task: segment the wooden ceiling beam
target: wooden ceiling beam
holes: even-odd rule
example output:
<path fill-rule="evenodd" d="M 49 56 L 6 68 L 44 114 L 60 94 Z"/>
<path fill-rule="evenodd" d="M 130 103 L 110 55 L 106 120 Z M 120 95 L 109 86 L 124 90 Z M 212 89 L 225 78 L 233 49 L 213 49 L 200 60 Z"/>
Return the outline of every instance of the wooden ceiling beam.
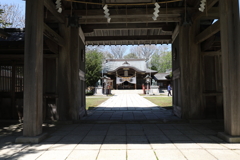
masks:
<path fill-rule="evenodd" d="M 204 52 L 200 53 L 204 56 L 216 56 L 221 55 L 221 50 L 217 51 Z"/>
<path fill-rule="evenodd" d="M 149 35 L 147 36 L 92 36 L 90 37 L 86 36 L 85 39 L 86 42 L 95 41 L 130 41 L 135 40 L 133 41 L 146 40 L 171 40 L 172 38 L 172 36 L 170 35 L 155 35 L 149 36 Z"/>
<path fill-rule="evenodd" d="M 24 58 L 24 54 L 0 54 L 0 59 L 4 59 L 2 58 L 7 59 L 9 59 L 14 58 L 12 59 L 17 58 Z M 56 58 L 59 56 L 56 54 L 43 54 L 43 57 L 46 58 Z"/>
<path fill-rule="evenodd" d="M 212 36 L 203 42 L 202 41 L 201 48 L 202 53 L 203 52 L 209 50 L 213 45 L 216 40 L 216 35 L 214 35 Z"/>
<path fill-rule="evenodd" d="M 140 18 L 138 17 L 145 18 L 151 18 L 153 17 L 153 13 L 149 14 L 145 14 L 133 15 L 110 15 L 111 18 Z M 88 16 L 90 15 L 84 16 L 85 15 L 81 16 L 81 19 L 100 19 L 104 18 L 104 14 L 103 13 L 99 15 L 92 15 Z M 171 18 L 172 17 L 179 17 L 182 15 L 180 14 L 159 14 L 159 17 L 157 18 L 167 17 Z"/>
<path fill-rule="evenodd" d="M 155 8 L 148 8 L 146 11 L 146 8 L 128 8 L 126 13 L 126 9 L 113 9 L 109 8 L 110 17 L 113 16 L 128 16 L 135 15 L 135 16 L 142 15 L 153 15 L 154 9 Z M 96 9 L 92 10 L 87 10 L 87 13 L 86 10 L 73 10 L 73 14 L 79 16 L 86 16 L 86 12 L 87 14 L 87 16 L 97 16 L 101 15 L 104 16 L 103 9 Z M 160 9 L 159 15 L 169 15 L 174 14 L 179 15 L 184 12 L 184 7 L 180 7 L 176 8 L 160 8 L 159 11 Z M 66 10 L 64 11 L 66 14 L 70 14 L 71 12 L 71 10 Z M 192 8 L 188 8 L 188 10 L 192 10 Z"/>
<path fill-rule="evenodd" d="M 46 24 L 44 22 L 44 35 L 51 40 L 61 46 L 65 46 L 65 42 L 63 38 L 57 33 L 53 30 Z"/>
<path fill-rule="evenodd" d="M 211 10 L 208 11 L 206 15 L 206 13 L 201 16 L 201 19 L 219 19 L 219 7 L 212 7 Z"/>
<path fill-rule="evenodd" d="M 179 29 L 180 27 L 181 26 L 177 25 L 174 30 L 173 34 L 172 35 L 172 44 L 174 42 L 179 33 Z"/>
<path fill-rule="evenodd" d="M 123 4 L 127 3 L 131 3 L 129 4 L 134 3 L 150 3 L 153 1 L 151 0 L 105 0 L 106 3 L 114 4 L 117 3 L 115 4 L 120 4 L 125 3 Z"/>
<path fill-rule="evenodd" d="M 176 17 L 172 18 L 166 17 L 159 18 L 155 21 L 151 18 L 143 18 L 140 17 L 136 18 L 112 18 L 110 23 L 112 24 L 115 23 L 122 23 L 126 24 L 127 22 L 127 24 L 134 23 L 152 23 L 169 22 L 179 22 L 181 21 L 181 17 Z M 102 19 L 80 19 L 79 22 L 81 24 L 107 24 L 107 19 L 103 17 Z"/>
<path fill-rule="evenodd" d="M 118 24 L 114 24 L 110 23 L 111 24 L 81 24 L 81 27 L 84 33 L 87 33 L 92 32 L 96 29 L 103 30 L 113 30 L 130 29 L 151 29 L 158 28 L 163 30 L 164 31 L 173 31 L 175 26 L 173 25 L 175 24 L 167 23 L 169 24 L 163 23 L 149 23 L 148 25 L 141 23 L 131 24 L 131 23 L 126 26 L 126 24 L 121 24 L 123 23 Z"/>
<path fill-rule="evenodd" d="M 44 0 L 44 5 L 53 15 L 58 21 L 58 22 L 63 23 L 65 23 L 65 20 L 63 15 L 57 12 L 56 8 L 54 4 L 51 0 Z"/>
<path fill-rule="evenodd" d="M 57 44 L 48 38 L 47 38 L 45 39 L 44 40 L 44 41 L 49 50 L 54 53 L 57 54 L 59 53 L 58 46 L 58 44 Z"/>
<path fill-rule="evenodd" d="M 216 22 L 210 26 L 202 32 L 196 36 L 196 43 L 198 44 L 204 41 L 209 38 L 215 34 L 220 31 L 220 21 L 218 21 Z"/>
<path fill-rule="evenodd" d="M 162 29 L 160 28 L 152 28 L 146 27 L 148 28 L 119 28 L 115 29 L 111 28 L 97 29 L 93 29 L 96 30 L 100 30 L 104 31 L 105 30 L 110 30 L 108 31 L 115 30 L 113 31 L 119 30 L 123 31 L 126 30 L 124 31 L 129 30 L 133 30 L 131 31 L 135 30 L 133 31 L 142 30 L 155 29 Z M 172 31 L 172 30 L 171 29 L 171 31 Z"/>
<path fill-rule="evenodd" d="M 139 45 L 150 44 L 150 41 L 135 40 L 131 42 L 134 42 L 130 44 L 129 42 L 125 41 L 116 41 L 116 45 Z M 86 45 L 114 45 L 109 43 L 112 41 L 105 41 L 107 42 L 103 41 L 98 41 L 100 42 L 86 42 Z M 161 41 L 161 43 L 159 41 L 155 43 L 155 45 L 157 44 L 167 44 L 171 43 L 171 40 L 163 40 L 165 41 Z"/>

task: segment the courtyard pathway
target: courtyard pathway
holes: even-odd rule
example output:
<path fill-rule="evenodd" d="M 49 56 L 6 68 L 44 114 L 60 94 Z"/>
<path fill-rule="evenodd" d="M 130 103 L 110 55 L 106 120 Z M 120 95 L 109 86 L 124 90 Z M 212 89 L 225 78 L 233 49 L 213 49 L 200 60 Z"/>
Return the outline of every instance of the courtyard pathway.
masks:
<path fill-rule="evenodd" d="M 172 110 L 168 110 L 160 107 L 144 98 L 137 94 L 118 94 L 113 96 L 106 101 L 101 104 L 96 108 L 92 110 L 88 111 L 88 116 L 83 119 L 84 120 L 95 121 L 161 121 L 165 122 L 174 121 L 180 121 L 181 119 L 173 115 Z"/>
<path fill-rule="evenodd" d="M 87 118 L 78 124 L 68 124 L 64 125 L 46 124 L 43 125 L 43 132 L 48 134 L 48 138 L 38 144 L 14 144 L 16 138 L 22 135 L 22 124 L 15 124 L 9 125 L 0 123 L 0 160 L 4 159 L 15 160 L 106 160 L 240 160 L 240 143 L 227 143 L 217 137 L 217 133 L 223 131 L 223 124 L 219 122 L 206 123 L 202 124 L 185 123 L 177 119 L 171 121 L 175 116 L 168 110 L 163 109 L 135 94 L 131 95 L 126 94 L 114 96 L 91 112 Z"/>
<path fill-rule="evenodd" d="M 217 132 L 222 131 L 223 129 L 221 124 L 95 124 L 90 124 L 53 125 L 46 125 L 44 128 L 44 132 L 49 132 L 49 137 L 39 144 L 15 144 L 13 143 L 16 137 L 22 135 L 20 125 L 12 125 L 8 127 L 1 127 L 0 138 L 0 159 L 9 159 L 16 160 L 20 159 L 27 160 L 108 160 L 240 160 L 240 143 L 231 144 L 227 143 L 216 137 Z"/>

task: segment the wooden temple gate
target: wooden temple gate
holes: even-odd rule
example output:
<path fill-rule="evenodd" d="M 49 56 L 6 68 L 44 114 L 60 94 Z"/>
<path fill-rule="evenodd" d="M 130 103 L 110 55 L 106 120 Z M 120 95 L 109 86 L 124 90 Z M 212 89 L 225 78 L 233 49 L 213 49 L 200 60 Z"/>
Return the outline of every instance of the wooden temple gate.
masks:
<path fill-rule="evenodd" d="M 224 117 L 225 132 L 218 135 L 230 142 L 239 141 L 240 131 L 240 47 L 239 43 L 240 33 L 240 12 L 238 0 L 207 0 L 204 12 L 198 11 L 200 0 L 185 0 L 164 1 L 158 2 L 161 6 L 157 22 L 152 20 L 153 12 L 155 1 L 150 0 L 128 1 L 114 1 L 110 0 L 100 1 L 94 0 L 78 3 L 78 1 L 66 0 L 61 2 L 63 11 L 60 13 L 56 10 L 54 1 L 50 0 L 26 0 L 26 22 L 25 41 L 24 64 L 24 124 L 23 137 L 35 137 L 42 134 L 42 128 L 44 96 L 56 99 L 59 120 L 79 120 L 85 113 L 84 77 L 79 78 L 79 72 L 84 73 L 85 45 L 113 45 L 136 44 L 153 44 L 172 43 L 173 63 L 173 82 L 174 94 L 173 99 L 174 109 L 174 113 L 184 119 L 203 119 L 211 117 L 218 118 Z M 103 8 L 104 4 L 109 4 L 111 19 L 109 24 L 104 17 Z M 43 61 L 44 56 L 55 56 L 54 60 L 50 60 L 47 62 L 50 66 L 54 65 L 50 71 Z M 49 49 L 55 54 L 51 55 L 46 55 L 43 50 L 44 42 L 48 41 Z M 44 74 L 50 76 L 44 81 Z M 97 2 L 102 5 L 96 6 Z M 148 3 L 151 3 L 151 8 Z M 53 47 L 55 43 L 57 46 Z"/>

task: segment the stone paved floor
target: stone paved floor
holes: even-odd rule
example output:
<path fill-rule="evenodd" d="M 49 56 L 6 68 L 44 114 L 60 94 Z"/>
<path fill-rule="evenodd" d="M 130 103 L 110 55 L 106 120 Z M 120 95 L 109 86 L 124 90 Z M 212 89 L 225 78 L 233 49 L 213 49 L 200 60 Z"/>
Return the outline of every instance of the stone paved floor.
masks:
<path fill-rule="evenodd" d="M 97 109 L 90 113 L 90 116 L 87 118 L 96 116 L 99 122 L 91 121 L 80 121 L 85 123 L 77 124 L 60 125 L 48 124 L 43 125 L 43 131 L 48 133 L 49 137 L 39 144 L 14 144 L 16 138 L 22 135 L 22 124 L 15 124 L 9 125 L 0 123 L 0 160 L 5 159 L 16 160 L 14 159 L 31 160 L 96 160 L 187 160 L 240 160 L 240 143 L 229 144 L 223 141 L 216 136 L 218 132 L 223 132 L 223 123 L 213 123 L 197 124 L 167 121 L 155 121 L 155 124 L 150 121 L 142 121 L 140 120 L 165 119 L 175 117 L 168 110 L 164 110 L 136 95 L 132 97 L 127 95 L 121 95 L 119 96 L 114 96 L 104 103 Z M 115 117 L 122 121 L 115 122 Z M 140 121 L 134 122 L 130 120 L 138 120 Z M 108 120 L 103 122 L 102 120 Z"/>
<path fill-rule="evenodd" d="M 179 121 L 180 119 L 174 115 L 173 116 L 172 110 L 168 110 L 160 107 L 137 94 L 117 94 L 119 95 L 115 95 L 104 102 L 96 108 L 92 110 L 88 111 L 88 116 L 82 120 L 97 121 L 147 121 L 151 120 L 158 121 L 165 121 L 163 122 L 172 121 Z"/>
<path fill-rule="evenodd" d="M 63 160 L 82 160 L 154 160 L 170 160 L 168 159 L 177 160 L 218 160 L 240 160 L 240 143 L 229 144 L 216 137 L 216 133 L 223 130 L 223 125 L 218 123 L 214 124 L 185 124 L 82 124 L 60 125 L 57 126 L 51 125 L 44 127 L 44 132 L 49 132 L 49 137 L 39 144 L 13 144 L 15 138 L 22 134 L 21 131 L 21 125 L 12 125 L 8 127 L 1 127 L 0 138 L 0 159 L 46 160 L 50 159 Z"/>

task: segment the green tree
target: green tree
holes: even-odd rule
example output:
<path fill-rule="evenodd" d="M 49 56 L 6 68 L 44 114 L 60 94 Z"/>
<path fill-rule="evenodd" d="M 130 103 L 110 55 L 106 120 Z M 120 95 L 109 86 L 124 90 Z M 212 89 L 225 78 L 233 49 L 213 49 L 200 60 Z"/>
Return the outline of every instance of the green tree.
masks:
<path fill-rule="evenodd" d="M 161 73 L 167 72 L 165 71 L 172 68 L 172 55 L 170 51 L 164 51 L 166 52 L 154 53 L 151 59 L 151 61 L 152 69 L 156 70 Z"/>
<path fill-rule="evenodd" d="M 86 53 L 86 83 L 87 87 L 91 86 L 95 86 L 96 82 L 98 81 L 101 76 L 102 63 L 103 59 L 103 54 L 100 52 L 94 49 L 95 50 L 90 50 L 87 52 Z"/>
<path fill-rule="evenodd" d="M 1 27 L 4 23 L 4 21 L 2 19 L 2 14 L 4 13 L 3 9 L 0 8 L 0 25 Z M 0 6 L 1 8 L 1 4 Z"/>
<path fill-rule="evenodd" d="M 3 11 L 1 4 L 0 6 L 0 29 L 2 28 L 6 28 L 7 26 L 11 24 L 12 23 L 6 23 L 6 22 L 3 17 L 4 13 L 4 9 Z M 0 30 L 0 36 L 2 38 L 7 38 L 7 33 L 4 32 Z"/>
<path fill-rule="evenodd" d="M 126 55 L 125 54 L 124 59 L 138 59 L 138 56 L 134 53 L 130 53 Z"/>

